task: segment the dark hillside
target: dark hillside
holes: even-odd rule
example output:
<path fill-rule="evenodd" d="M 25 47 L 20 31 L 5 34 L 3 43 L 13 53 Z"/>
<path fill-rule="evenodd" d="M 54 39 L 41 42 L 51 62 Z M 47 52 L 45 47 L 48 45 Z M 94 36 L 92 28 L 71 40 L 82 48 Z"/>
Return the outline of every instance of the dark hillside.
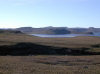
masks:
<path fill-rule="evenodd" d="M 87 51 L 91 49 L 89 48 L 68 48 L 54 47 L 41 45 L 30 43 L 19 43 L 15 45 L 10 45 L 0 46 L 0 55 L 16 55 L 14 56 L 19 55 L 24 55 L 22 56 L 29 55 L 100 55 L 100 52 L 91 52 Z"/>

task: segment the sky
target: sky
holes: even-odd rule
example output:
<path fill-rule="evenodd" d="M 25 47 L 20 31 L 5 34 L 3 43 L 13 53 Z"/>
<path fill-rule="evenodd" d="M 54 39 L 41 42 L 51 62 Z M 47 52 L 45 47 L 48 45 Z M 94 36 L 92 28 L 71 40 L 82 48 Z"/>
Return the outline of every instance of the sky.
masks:
<path fill-rule="evenodd" d="M 0 0 L 0 28 L 9 28 L 26 27 L 45 27 L 49 26 L 60 27 L 93 27 L 100 28 L 100 0 Z"/>

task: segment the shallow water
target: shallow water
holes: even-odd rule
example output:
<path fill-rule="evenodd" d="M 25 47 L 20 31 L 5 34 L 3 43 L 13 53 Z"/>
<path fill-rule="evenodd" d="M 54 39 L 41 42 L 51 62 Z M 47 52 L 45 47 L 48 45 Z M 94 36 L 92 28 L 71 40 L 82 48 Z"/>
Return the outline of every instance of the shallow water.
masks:
<path fill-rule="evenodd" d="M 96 34 L 91 35 L 93 34 L 58 34 L 60 35 L 52 34 L 32 34 L 30 35 L 41 37 L 50 37 L 48 38 L 57 37 L 65 37 L 63 38 L 71 37 L 84 36 L 100 36 L 100 33 L 94 33 Z"/>

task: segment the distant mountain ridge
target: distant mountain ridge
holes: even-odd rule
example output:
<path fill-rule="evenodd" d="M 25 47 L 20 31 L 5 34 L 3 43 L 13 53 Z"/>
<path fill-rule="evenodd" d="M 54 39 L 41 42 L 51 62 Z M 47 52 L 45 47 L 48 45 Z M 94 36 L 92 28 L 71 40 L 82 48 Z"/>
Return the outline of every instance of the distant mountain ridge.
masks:
<path fill-rule="evenodd" d="M 51 27 L 39 28 L 25 27 L 20 27 L 22 28 L 17 28 L 17 30 L 23 32 L 24 33 L 37 34 L 69 34 L 71 32 L 65 28 L 61 27 Z"/>
<path fill-rule="evenodd" d="M 6 32 L 15 33 L 21 33 L 34 34 L 92 34 L 100 32 L 100 28 L 96 28 L 92 27 L 88 28 L 75 28 L 61 27 L 53 27 L 49 26 L 51 27 L 38 28 L 26 27 L 22 27 L 14 29 L 5 29 L 7 30 L 3 29 L 0 29 L 0 34 L 1 32 L 5 32 L 8 33 Z"/>
<path fill-rule="evenodd" d="M 100 28 L 96 28 L 92 27 L 88 28 L 74 28 L 60 27 L 49 27 L 39 28 L 26 27 L 22 27 L 15 29 L 24 33 L 35 34 L 92 34 L 96 32 L 100 32 Z"/>

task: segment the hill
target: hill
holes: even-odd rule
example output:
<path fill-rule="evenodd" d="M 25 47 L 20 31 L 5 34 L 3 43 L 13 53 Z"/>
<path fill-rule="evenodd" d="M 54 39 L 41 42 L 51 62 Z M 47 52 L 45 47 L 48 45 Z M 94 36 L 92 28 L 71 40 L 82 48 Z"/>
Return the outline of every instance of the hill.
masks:
<path fill-rule="evenodd" d="M 0 29 L 0 34 L 8 33 L 12 34 L 10 33 L 17 34 L 22 34 L 22 32 L 21 31 L 13 30 L 6 29 L 4 30 L 5 29 Z"/>
<path fill-rule="evenodd" d="M 69 32 L 66 28 L 57 28 L 59 27 L 55 28 L 56 27 L 52 28 L 47 27 L 49 28 L 38 28 L 26 27 L 21 27 L 23 28 L 18 28 L 16 29 L 24 33 L 39 34 L 70 34 L 70 30 Z"/>
<path fill-rule="evenodd" d="M 60 27 L 50 27 L 38 28 L 27 27 L 23 27 L 15 29 L 24 33 L 33 34 L 94 34 L 96 32 L 100 32 L 100 29 L 88 28 L 74 28 Z"/>

